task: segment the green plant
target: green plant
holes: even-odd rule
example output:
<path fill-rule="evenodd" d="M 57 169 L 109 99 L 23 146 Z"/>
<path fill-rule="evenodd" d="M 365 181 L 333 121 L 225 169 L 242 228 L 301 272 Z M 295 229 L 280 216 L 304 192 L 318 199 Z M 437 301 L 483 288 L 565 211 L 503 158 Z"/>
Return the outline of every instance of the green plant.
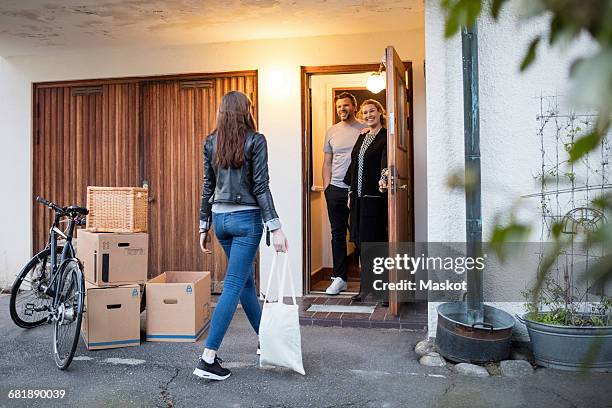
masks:
<path fill-rule="evenodd" d="M 580 307 L 585 305 L 575 296 L 568 296 L 568 291 L 548 276 L 545 281 L 539 295 L 536 300 L 532 289 L 523 290 L 523 295 L 528 301 L 524 306 L 528 319 L 538 323 L 568 326 L 566 325 L 589 327 L 599 327 L 610 325 L 610 315 L 612 312 L 612 299 L 604 296 L 600 302 L 590 304 L 590 311 Z"/>

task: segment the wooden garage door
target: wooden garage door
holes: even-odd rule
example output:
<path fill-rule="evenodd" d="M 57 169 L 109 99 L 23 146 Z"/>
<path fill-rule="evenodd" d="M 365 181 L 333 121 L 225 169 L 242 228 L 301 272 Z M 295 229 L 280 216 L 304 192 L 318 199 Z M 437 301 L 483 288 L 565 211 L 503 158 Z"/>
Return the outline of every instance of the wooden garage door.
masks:
<path fill-rule="evenodd" d="M 198 236 L 199 212 L 203 173 L 202 150 L 205 138 L 214 129 L 217 107 L 222 96 L 230 90 L 242 90 L 256 102 L 256 76 L 252 74 L 192 81 L 162 81 L 143 84 L 143 129 L 145 149 L 145 177 L 148 181 L 152 199 L 150 207 L 150 231 L 151 248 L 158 249 L 151 252 L 149 263 L 150 273 L 156 274 L 170 270 L 212 270 L 213 292 L 220 292 L 226 267 L 226 258 L 217 240 L 213 239 L 212 254 L 204 256 L 199 249 Z"/>
<path fill-rule="evenodd" d="M 170 270 L 209 270 L 213 272 L 213 288 L 216 293 L 221 290 L 227 261 L 221 247 L 214 239 L 212 255 L 204 255 L 199 251 L 198 240 L 199 207 L 202 184 L 202 149 L 205 138 L 214 128 L 217 107 L 222 95 L 231 90 L 240 90 L 249 95 L 257 107 L 257 78 L 255 70 L 183 80 L 176 79 L 109 81 L 87 81 L 87 87 L 69 83 L 36 85 L 34 94 L 33 193 L 63 205 L 86 205 L 86 189 L 88 185 L 111 186 L 140 186 L 146 180 L 150 187 L 149 227 L 150 241 L 149 278 Z M 45 246 L 52 212 L 35 203 L 33 211 L 33 243 L 35 251 Z"/>
<path fill-rule="evenodd" d="M 139 83 L 79 87 L 40 87 L 35 91 L 33 153 L 33 196 L 38 195 L 62 205 L 86 205 L 86 189 L 88 185 L 123 186 L 139 186 L 139 131 L 137 118 L 139 109 Z M 33 209 L 33 251 L 41 250 L 46 243 L 53 212 L 39 204 L 35 203 Z"/>

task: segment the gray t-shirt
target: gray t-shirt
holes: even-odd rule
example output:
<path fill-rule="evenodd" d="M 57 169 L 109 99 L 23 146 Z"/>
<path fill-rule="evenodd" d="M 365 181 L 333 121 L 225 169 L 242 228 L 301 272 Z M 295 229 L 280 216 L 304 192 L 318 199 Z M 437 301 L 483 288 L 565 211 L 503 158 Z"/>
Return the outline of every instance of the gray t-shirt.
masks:
<path fill-rule="evenodd" d="M 342 121 L 327 129 L 324 145 L 324 153 L 333 153 L 332 166 L 331 184 L 338 187 L 346 188 L 350 187 L 343 182 L 344 177 L 351 161 L 351 154 L 353 147 L 357 140 L 360 133 L 363 128 L 367 127 L 364 123 L 357 121 L 351 124 Z"/>

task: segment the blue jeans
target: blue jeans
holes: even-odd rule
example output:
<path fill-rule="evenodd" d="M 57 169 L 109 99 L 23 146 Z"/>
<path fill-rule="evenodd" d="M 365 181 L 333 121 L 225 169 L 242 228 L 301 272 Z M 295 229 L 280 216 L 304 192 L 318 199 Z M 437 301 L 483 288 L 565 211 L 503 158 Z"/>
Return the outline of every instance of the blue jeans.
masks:
<path fill-rule="evenodd" d="M 205 344 L 208 349 L 218 350 L 233 317 L 239 299 L 253 329 L 258 333 L 261 316 L 261 309 L 255 287 L 253 262 L 260 243 L 263 231 L 263 225 L 260 210 L 248 210 L 226 213 L 213 213 L 213 223 L 215 234 L 227 255 L 228 263 L 222 293 L 213 314 L 207 339 Z"/>

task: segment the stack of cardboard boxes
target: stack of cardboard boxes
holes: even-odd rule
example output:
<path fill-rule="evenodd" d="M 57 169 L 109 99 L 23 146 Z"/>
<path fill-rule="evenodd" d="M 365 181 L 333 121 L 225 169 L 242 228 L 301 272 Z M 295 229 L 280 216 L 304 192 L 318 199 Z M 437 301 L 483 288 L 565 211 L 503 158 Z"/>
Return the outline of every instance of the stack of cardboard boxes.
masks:
<path fill-rule="evenodd" d="M 77 241 L 77 255 L 83 264 L 86 283 L 85 310 L 81 327 L 82 337 L 88 349 L 95 349 L 132 346 L 140 345 L 140 309 L 142 287 L 147 281 L 148 233 L 114 233 L 79 230 Z"/>
<path fill-rule="evenodd" d="M 146 221 L 135 228 L 132 215 L 138 212 L 129 207 L 133 205 L 129 200 L 125 205 L 105 202 L 116 197 L 107 192 L 115 193 L 119 190 L 126 190 L 130 195 L 143 194 L 146 203 L 146 189 L 130 188 L 88 187 L 88 207 L 96 219 L 88 220 L 86 229 L 77 231 L 77 255 L 83 264 L 86 285 L 85 310 L 81 327 L 81 334 L 87 348 L 91 350 L 140 345 L 140 329 L 141 301 L 144 293 L 146 301 L 146 340 L 151 341 L 196 341 L 207 328 L 210 317 L 210 296 L 211 279 L 210 272 L 165 272 L 147 282 L 148 260 L 148 234 L 146 230 Z M 106 208 L 123 207 L 126 214 L 114 215 L 105 215 Z M 116 219 L 125 217 L 129 218 L 123 226 Z M 97 190 L 102 191 L 101 195 L 96 195 Z M 105 210 L 92 211 L 101 208 Z"/>

